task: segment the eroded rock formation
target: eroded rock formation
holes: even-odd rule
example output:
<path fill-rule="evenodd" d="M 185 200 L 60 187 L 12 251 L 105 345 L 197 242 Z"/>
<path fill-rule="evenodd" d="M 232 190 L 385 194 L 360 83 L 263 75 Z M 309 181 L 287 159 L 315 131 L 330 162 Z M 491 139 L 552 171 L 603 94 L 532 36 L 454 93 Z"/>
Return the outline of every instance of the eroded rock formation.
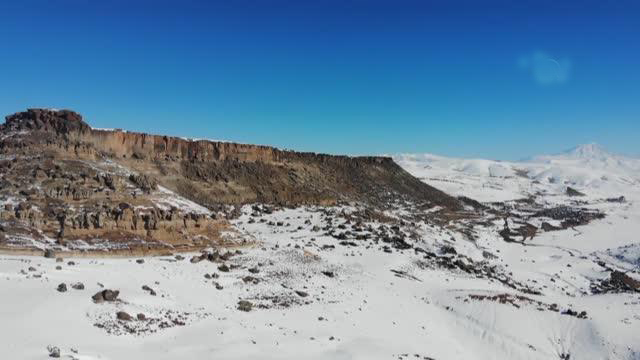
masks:
<path fill-rule="evenodd" d="M 411 176 L 387 157 L 353 157 L 284 151 L 272 147 L 200 140 L 193 141 L 176 137 L 153 135 L 116 130 L 91 129 L 76 112 L 65 110 L 30 109 L 6 117 L 6 123 L 0 126 L 0 193 L 6 206 L 1 210 L 0 246 L 22 243 L 31 238 L 79 247 L 85 243 L 104 242 L 126 246 L 182 246 L 205 245 L 216 241 L 225 222 L 214 214 L 228 206 L 255 202 L 289 206 L 304 204 L 324 205 L 345 201 L 354 201 L 381 208 L 396 201 L 411 201 L 425 207 L 440 206 L 453 212 L 461 208 L 459 201 Z"/>

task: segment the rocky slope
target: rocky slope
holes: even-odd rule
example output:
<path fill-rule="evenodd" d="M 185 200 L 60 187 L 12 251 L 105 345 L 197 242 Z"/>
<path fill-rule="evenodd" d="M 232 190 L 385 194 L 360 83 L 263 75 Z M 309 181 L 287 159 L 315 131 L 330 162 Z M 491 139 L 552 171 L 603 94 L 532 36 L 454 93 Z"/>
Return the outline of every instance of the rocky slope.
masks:
<path fill-rule="evenodd" d="M 272 147 L 208 141 L 193 141 L 176 137 L 153 135 L 116 130 L 100 130 L 91 128 L 78 113 L 67 110 L 30 109 L 6 117 L 6 122 L 0 128 L 0 179 L 4 208 L 0 210 L 0 246 L 7 248 L 42 248 L 43 244 L 57 244 L 71 249 L 104 247 L 141 250 L 202 246 L 222 241 L 220 234 L 229 230 L 225 218 L 233 217 L 233 208 L 250 202 L 283 206 L 310 205 L 331 205 L 343 202 L 359 202 L 381 210 L 398 201 L 409 202 L 428 209 L 437 206 L 454 214 L 462 208 L 458 200 L 416 179 L 387 157 L 353 157 L 284 151 Z"/>

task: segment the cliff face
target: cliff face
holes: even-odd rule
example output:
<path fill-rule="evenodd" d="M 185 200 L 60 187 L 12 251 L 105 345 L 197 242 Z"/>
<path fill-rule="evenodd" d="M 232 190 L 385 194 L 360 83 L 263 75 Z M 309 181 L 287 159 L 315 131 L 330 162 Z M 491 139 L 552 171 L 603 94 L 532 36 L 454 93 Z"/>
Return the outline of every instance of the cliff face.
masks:
<path fill-rule="evenodd" d="M 129 132 L 120 130 L 103 130 L 93 129 L 83 121 L 79 114 L 66 110 L 31 109 L 8 116 L 0 131 L 5 134 L 28 134 L 32 136 L 6 137 L 0 145 L 3 152 L 11 152 L 19 148 L 28 154 L 29 148 L 40 146 L 50 148 L 63 155 L 96 160 L 107 159 L 154 178 L 161 184 L 196 202 L 209 207 L 225 204 L 260 202 L 292 205 L 301 204 L 327 204 L 342 200 L 366 202 L 381 205 L 400 198 L 434 206 L 456 209 L 461 208 L 457 200 L 411 176 L 387 157 L 353 157 L 283 151 L 272 147 L 200 140 L 194 141 L 176 137 Z"/>
<path fill-rule="evenodd" d="M 440 207 L 454 212 L 461 207 L 457 200 L 409 175 L 388 157 L 353 157 L 284 151 L 272 147 L 208 141 L 192 141 L 176 137 L 93 129 L 75 112 L 64 110 L 31 109 L 7 117 L 0 131 L 0 249 L 45 247 L 51 244 L 72 250 L 86 248 L 137 251 L 203 247 L 227 241 L 220 233 L 230 234 L 226 217 L 235 214 L 235 205 L 253 203 L 294 206 L 299 205 L 328 205 L 343 201 L 353 201 L 382 210 L 400 202 L 411 203 L 420 208 Z"/>
<path fill-rule="evenodd" d="M 140 158 L 199 161 L 217 161 L 222 160 L 251 161 L 261 161 L 266 162 L 277 161 L 278 151 L 270 147 L 220 142 L 202 141 L 191 141 L 176 137 L 153 135 L 115 130 L 111 131 L 103 130 L 93 130 L 88 134 L 82 134 L 81 139 L 92 143 L 97 147 L 117 157 L 122 158 L 135 155 Z"/>

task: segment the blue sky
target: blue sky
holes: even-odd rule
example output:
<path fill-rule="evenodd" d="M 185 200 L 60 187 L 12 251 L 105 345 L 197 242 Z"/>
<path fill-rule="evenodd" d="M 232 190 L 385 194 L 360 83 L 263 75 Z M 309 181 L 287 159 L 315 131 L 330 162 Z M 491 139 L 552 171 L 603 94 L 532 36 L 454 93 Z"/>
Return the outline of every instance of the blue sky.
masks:
<path fill-rule="evenodd" d="M 8 114 L 30 107 L 68 108 L 81 112 L 94 127 L 114 127 L 147 132 L 265 144 L 305 151 L 354 154 L 426 152 L 455 156 L 518 159 L 534 154 L 554 153 L 581 143 L 596 142 L 615 152 L 640 155 L 640 3 L 631 1 L 501 1 L 219 1 L 99 1 L 79 0 L 35 1 L 1 1 L 0 7 L 0 113 Z"/>

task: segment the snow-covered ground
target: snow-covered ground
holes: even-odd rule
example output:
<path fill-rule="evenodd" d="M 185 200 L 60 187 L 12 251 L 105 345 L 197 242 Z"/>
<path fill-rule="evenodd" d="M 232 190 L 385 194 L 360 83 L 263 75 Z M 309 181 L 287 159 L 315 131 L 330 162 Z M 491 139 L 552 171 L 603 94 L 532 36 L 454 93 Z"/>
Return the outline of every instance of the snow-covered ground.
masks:
<path fill-rule="evenodd" d="M 609 154 L 600 162 L 594 154 L 571 153 L 518 163 L 443 158 L 431 155 L 402 155 L 395 159 L 410 172 L 445 191 L 487 202 L 518 199 L 535 194 L 545 202 L 558 205 L 582 200 L 585 207 L 601 209 L 607 217 L 574 229 L 541 233 L 525 245 L 503 241 L 492 227 L 476 228 L 477 240 L 469 241 L 462 233 L 424 223 L 408 224 L 397 231 L 416 234 L 410 249 L 387 248 L 385 243 L 366 240 L 341 242 L 323 229 L 381 229 L 383 221 L 349 221 L 350 216 L 361 210 L 357 204 L 331 208 L 307 207 L 266 211 L 246 205 L 233 224 L 241 233 L 252 238 L 251 246 L 234 248 L 226 260 L 190 262 L 194 254 L 137 259 L 117 258 L 71 258 L 58 262 L 52 258 L 0 255 L 0 359 L 42 359 L 48 357 L 47 345 L 59 347 L 63 358 L 88 359 L 257 359 L 640 359 L 640 292 L 591 294 L 590 286 L 610 277 L 607 268 L 625 271 L 637 279 L 640 268 L 640 186 L 636 160 L 622 157 L 614 169 Z M 434 264 L 445 258 L 494 270 L 473 273 Z M 94 304 L 90 296 L 105 289 L 120 290 L 119 301 Z M 117 311 L 145 315 L 146 320 L 117 321 Z M 248 312 L 237 310 L 239 301 L 250 301 L 254 308 Z M 565 195 L 567 185 L 585 194 L 584 198 Z M 404 209 L 386 212 L 389 217 L 403 217 Z M 606 199 L 625 195 L 625 202 L 611 202 Z M 85 286 L 81 291 L 71 287 L 80 281 Z M 68 286 L 65 292 L 56 291 L 61 282 Z M 447 254 L 446 248 L 455 249 L 456 255 Z M 428 259 L 425 252 L 437 255 Z"/>
<path fill-rule="evenodd" d="M 609 197 L 627 195 L 640 192 L 640 159 L 621 156 L 610 153 L 596 144 L 587 144 L 556 155 L 536 156 L 526 161 L 512 162 L 481 159 L 467 159 L 451 158 L 428 154 L 403 154 L 394 156 L 394 160 L 413 175 L 451 194 L 467 196 L 485 202 L 511 200 L 538 192 L 557 194 L 564 192 L 567 186 L 583 191 L 588 198 Z"/>

